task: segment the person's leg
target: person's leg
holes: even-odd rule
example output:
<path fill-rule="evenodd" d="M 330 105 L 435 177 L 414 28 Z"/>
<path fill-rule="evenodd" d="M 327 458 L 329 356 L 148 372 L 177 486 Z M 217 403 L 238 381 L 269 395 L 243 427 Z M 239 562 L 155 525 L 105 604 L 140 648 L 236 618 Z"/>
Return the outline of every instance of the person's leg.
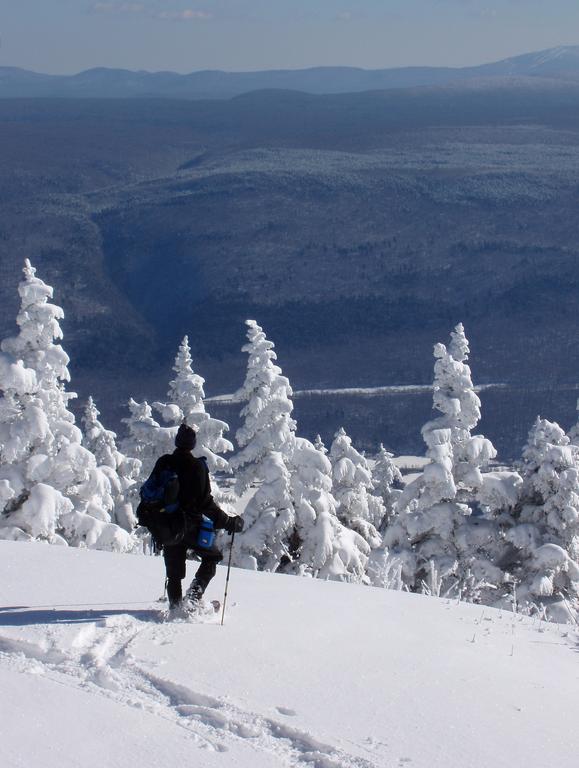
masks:
<path fill-rule="evenodd" d="M 201 562 L 194 579 L 187 593 L 191 599 L 200 599 L 205 591 L 209 583 L 215 575 L 217 565 L 223 558 L 221 551 L 215 547 L 208 549 L 196 548 L 195 551 L 201 558 Z"/>
<path fill-rule="evenodd" d="M 186 558 L 187 548 L 179 544 L 174 546 L 165 546 L 163 549 L 163 555 L 165 563 L 167 580 L 167 592 L 170 608 L 179 604 L 182 598 L 182 580 L 186 575 Z"/>

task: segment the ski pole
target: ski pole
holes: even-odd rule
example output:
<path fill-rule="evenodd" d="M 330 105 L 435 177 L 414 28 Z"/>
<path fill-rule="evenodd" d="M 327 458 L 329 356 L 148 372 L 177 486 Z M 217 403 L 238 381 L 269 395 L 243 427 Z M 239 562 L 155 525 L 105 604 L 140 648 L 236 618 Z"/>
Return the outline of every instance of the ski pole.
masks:
<path fill-rule="evenodd" d="M 235 530 L 232 534 L 228 565 L 225 589 L 222 612 L 221 623 L 222 627 L 224 623 L 225 610 L 227 598 L 231 566 L 232 554 L 234 542 Z"/>

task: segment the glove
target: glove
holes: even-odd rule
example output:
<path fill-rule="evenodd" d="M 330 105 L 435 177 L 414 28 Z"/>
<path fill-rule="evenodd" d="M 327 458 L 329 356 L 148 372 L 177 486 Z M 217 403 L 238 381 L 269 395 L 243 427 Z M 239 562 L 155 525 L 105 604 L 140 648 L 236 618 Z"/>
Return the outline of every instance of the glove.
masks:
<path fill-rule="evenodd" d="M 229 517 L 224 527 L 228 534 L 232 534 L 242 532 L 244 525 L 244 520 L 239 516 L 229 516 Z"/>

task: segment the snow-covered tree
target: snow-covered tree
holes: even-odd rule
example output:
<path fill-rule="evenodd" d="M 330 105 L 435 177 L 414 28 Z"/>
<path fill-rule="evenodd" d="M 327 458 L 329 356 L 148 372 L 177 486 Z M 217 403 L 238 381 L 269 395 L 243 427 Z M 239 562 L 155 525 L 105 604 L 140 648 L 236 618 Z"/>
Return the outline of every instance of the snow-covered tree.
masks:
<path fill-rule="evenodd" d="M 295 447 L 291 460 L 291 487 L 296 519 L 293 543 L 293 570 L 298 573 L 346 581 L 363 581 L 370 548 L 364 539 L 357 533 L 341 524 L 336 513 L 336 502 L 332 495 L 332 466 L 326 456 L 306 439 L 296 438 Z"/>
<path fill-rule="evenodd" d="M 169 384 L 168 403 L 154 403 L 153 407 L 160 412 L 165 422 L 176 426 L 185 423 L 195 429 L 197 436 L 196 446 L 193 452 L 196 457 L 204 457 L 207 461 L 210 472 L 229 472 L 228 462 L 221 454 L 233 451 L 233 445 L 224 436 L 224 432 L 229 430 L 228 424 L 212 417 L 206 410 L 204 402 L 205 395 L 204 390 L 205 379 L 192 370 L 192 360 L 188 337 L 185 336 L 179 348 L 173 368 L 176 377 Z"/>
<path fill-rule="evenodd" d="M 505 536 L 514 548 L 507 566 L 517 585 L 517 601 L 519 605 L 534 608 L 544 607 L 547 615 L 557 621 L 577 619 L 579 607 L 579 448 L 573 444 L 560 425 L 538 417 L 529 433 L 520 469 L 523 480 L 520 500 L 514 515 L 514 524 Z"/>
<path fill-rule="evenodd" d="M 170 453 L 174 450 L 174 440 L 177 428 L 162 427 L 154 418 L 151 407 L 147 401 L 140 403 L 131 398 L 128 403 L 129 416 L 122 419 L 123 423 L 127 426 L 128 435 L 121 441 L 121 449 L 124 454 L 134 457 L 141 462 L 140 474 L 136 481 L 141 484 L 148 478 L 158 458 L 163 454 Z"/>
<path fill-rule="evenodd" d="M 371 493 L 373 486 L 371 472 L 365 457 L 353 447 L 351 439 L 341 427 L 336 434 L 329 453 L 332 466 L 333 492 L 338 504 L 337 513 L 339 520 L 347 527 L 361 535 L 372 549 L 381 546 L 382 538 L 378 532 L 386 513 L 382 500 Z"/>
<path fill-rule="evenodd" d="M 241 450 L 234 456 L 231 463 L 235 470 L 239 491 L 243 492 L 255 480 L 259 478 L 259 468 L 262 460 L 272 451 L 280 452 L 284 457 L 292 454 L 295 428 L 295 422 L 291 417 L 293 408 L 291 387 L 287 378 L 282 375 L 282 369 L 274 362 L 277 358 L 273 342 L 269 341 L 262 329 L 254 320 L 246 320 L 248 342 L 241 350 L 248 353 L 247 373 L 244 384 L 234 397 L 237 401 L 246 403 L 241 412 L 241 416 L 244 422 L 236 433 L 236 441 Z"/>
<path fill-rule="evenodd" d="M 328 453 L 328 450 L 325 445 L 320 435 L 318 434 L 317 434 L 315 439 L 314 444 L 315 449 L 321 452 L 325 455 L 329 454 Z"/>
<path fill-rule="evenodd" d="M 220 486 L 215 474 L 220 473 L 227 474 L 231 471 L 228 462 L 221 454 L 233 451 L 233 444 L 223 436 L 229 429 L 229 425 L 225 422 L 212 417 L 205 407 L 204 378 L 193 371 L 191 353 L 188 337 L 185 335 L 180 345 L 173 368 L 176 377 L 169 382 L 168 403 L 157 402 L 152 405 L 160 414 L 165 423 L 172 425 L 175 432 L 180 424 L 184 423 L 195 429 L 197 436 L 193 456 L 205 458 L 211 475 L 212 493 L 217 503 L 226 511 L 233 514 L 236 500 L 235 494 Z"/>
<path fill-rule="evenodd" d="M 275 362 L 274 344 L 268 340 L 261 327 L 253 320 L 246 321 L 248 343 L 241 349 L 249 355 L 245 382 L 236 395 L 237 400 L 245 403 L 241 415 L 244 421 L 235 436 L 240 450 L 229 462 L 236 475 L 236 490 L 240 496 L 253 486 L 257 486 L 244 511 L 245 529 L 236 539 L 238 547 L 236 558 L 237 565 L 275 571 L 291 562 L 290 541 L 295 525 L 295 513 L 291 499 L 290 476 L 286 463 L 293 453 L 295 441 L 295 423 L 291 417 L 293 406 L 291 399 L 292 391 L 288 380 Z"/>
<path fill-rule="evenodd" d="M 386 512 L 381 530 L 388 524 L 393 513 L 394 503 L 399 496 L 404 486 L 402 475 L 399 469 L 393 461 L 394 455 L 386 450 L 381 443 L 372 472 L 373 490 L 376 495 L 380 496 L 384 504 Z"/>
<path fill-rule="evenodd" d="M 95 457 L 100 470 L 105 474 L 109 481 L 114 505 L 112 517 L 115 522 L 127 531 L 132 531 L 136 523 L 135 511 L 138 498 L 136 481 L 140 474 L 141 465 L 140 461 L 126 456 L 118 450 L 116 443 L 116 433 L 106 429 L 99 420 L 100 414 L 92 397 L 88 398 L 82 419 L 83 427 L 83 444 Z"/>
<path fill-rule="evenodd" d="M 496 455 L 496 451 L 490 440 L 481 435 L 472 436 L 471 432 L 481 419 L 481 402 L 474 389 L 470 368 L 467 362 L 470 352 L 463 326 L 460 322 L 451 334 L 451 339 L 448 349 L 442 344 L 435 345 L 434 408 L 442 414 L 437 423 L 449 428 L 451 433 L 453 475 L 457 488 L 472 492 L 480 488 L 482 481 L 481 471 Z"/>
<path fill-rule="evenodd" d="M 421 431 L 427 447 L 426 456 L 431 460 L 420 476 L 406 487 L 396 503 L 398 515 L 394 523 L 386 533 L 385 542 L 402 564 L 404 580 L 415 590 L 424 585 L 427 591 L 441 593 L 451 590 L 474 599 L 480 590 L 472 585 L 489 584 L 491 579 L 501 578 L 501 574 L 484 553 L 498 535 L 495 525 L 472 517 L 471 513 L 483 486 L 482 470 L 496 454 L 491 442 L 480 435 L 470 434 L 480 419 L 480 401 L 474 390 L 470 368 L 467 363 L 470 348 L 460 323 L 452 333 L 448 349 L 442 344 L 436 344 L 434 350 L 435 361 L 433 391 L 433 406 L 441 415 L 426 424 Z"/>
<path fill-rule="evenodd" d="M 67 404 L 77 395 L 66 391 L 65 385 L 70 379 L 68 368 L 69 359 L 59 342 L 63 335 L 59 323 L 64 314 L 61 308 L 51 303 L 53 289 L 36 276 L 35 270 L 27 259 L 24 269 L 24 278 L 19 287 L 21 306 L 17 318 L 19 334 L 2 342 L 0 422 L 3 440 L 0 450 L 0 492 L 4 501 L 0 523 L 0 535 L 5 538 L 42 538 L 49 541 L 107 549 L 123 550 L 132 549 L 134 542 L 127 532 L 111 522 L 113 502 L 109 480 L 98 467 L 94 455 L 82 445 L 82 435 Z"/>
<path fill-rule="evenodd" d="M 262 459 L 260 466 L 260 483 L 248 502 L 243 514 L 245 524 L 243 532 L 236 537 L 234 561 L 237 566 L 255 570 L 276 571 L 286 568 L 292 561 L 292 539 L 296 521 L 290 490 L 290 475 L 282 454 L 278 451 L 270 451 Z"/>

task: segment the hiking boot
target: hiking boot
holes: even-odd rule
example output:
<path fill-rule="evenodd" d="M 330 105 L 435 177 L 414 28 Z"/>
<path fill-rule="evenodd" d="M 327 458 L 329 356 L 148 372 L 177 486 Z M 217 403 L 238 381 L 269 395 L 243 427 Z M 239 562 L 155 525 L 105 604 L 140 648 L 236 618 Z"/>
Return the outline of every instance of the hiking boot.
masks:
<path fill-rule="evenodd" d="M 199 583 L 196 579 L 194 579 L 187 591 L 186 596 L 187 600 L 194 604 L 199 603 L 201 600 L 205 591 L 203 585 Z"/>

